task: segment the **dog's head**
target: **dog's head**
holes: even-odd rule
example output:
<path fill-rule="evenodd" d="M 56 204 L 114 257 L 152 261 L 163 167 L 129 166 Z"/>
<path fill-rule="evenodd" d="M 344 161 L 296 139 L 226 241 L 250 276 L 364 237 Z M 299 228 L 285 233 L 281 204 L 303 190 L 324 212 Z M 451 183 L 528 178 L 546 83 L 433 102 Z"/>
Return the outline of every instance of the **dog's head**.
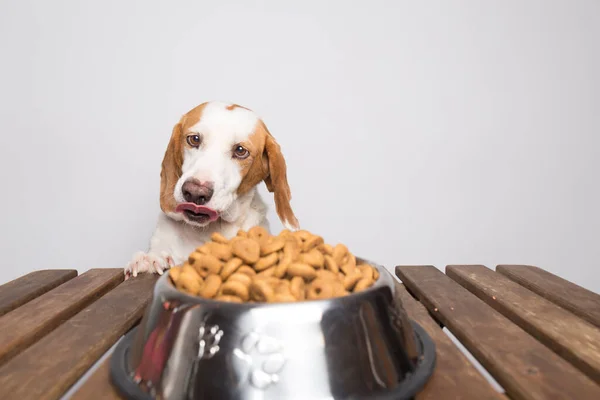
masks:
<path fill-rule="evenodd" d="M 289 229 L 298 229 L 298 222 L 290 206 L 291 194 L 287 180 L 286 163 L 278 144 L 261 119 L 249 109 L 233 104 L 210 102 L 198 106 L 186 113 L 174 127 L 162 164 L 161 174 L 160 205 L 163 212 L 175 219 L 182 220 L 197 226 L 205 226 L 219 218 L 231 222 L 239 218 L 243 208 L 241 204 L 246 194 L 262 181 L 274 195 L 277 214 L 284 225 Z"/>

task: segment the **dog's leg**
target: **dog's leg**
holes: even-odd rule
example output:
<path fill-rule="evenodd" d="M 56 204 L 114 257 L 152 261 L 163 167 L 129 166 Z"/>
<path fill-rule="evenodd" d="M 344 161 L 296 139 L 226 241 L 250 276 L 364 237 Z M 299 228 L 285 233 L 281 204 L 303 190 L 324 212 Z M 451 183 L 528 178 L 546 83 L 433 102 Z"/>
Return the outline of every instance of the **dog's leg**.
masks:
<path fill-rule="evenodd" d="M 150 249 L 146 252 L 142 251 L 135 253 L 133 257 L 124 270 L 125 275 L 125 279 L 136 276 L 140 273 L 157 273 L 161 276 L 164 271 L 175 265 L 179 254 L 177 254 L 179 238 L 179 233 L 177 229 L 177 222 L 170 220 L 166 215 L 161 214 L 154 232 L 150 241 Z"/>

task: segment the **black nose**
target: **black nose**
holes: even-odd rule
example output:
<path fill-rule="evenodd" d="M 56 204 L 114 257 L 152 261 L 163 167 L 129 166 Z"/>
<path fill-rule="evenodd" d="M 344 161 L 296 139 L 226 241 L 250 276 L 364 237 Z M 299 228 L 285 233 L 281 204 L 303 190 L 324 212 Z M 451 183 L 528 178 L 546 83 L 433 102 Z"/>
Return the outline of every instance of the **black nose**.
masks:
<path fill-rule="evenodd" d="M 182 189 L 183 196 L 185 201 L 197 204 L 198 205 L 203 205 L 207 203 L 211 198 L 214 191 L 212 182 L 201 182 L 195 179 L 189 179 L 183 184 Z"/>

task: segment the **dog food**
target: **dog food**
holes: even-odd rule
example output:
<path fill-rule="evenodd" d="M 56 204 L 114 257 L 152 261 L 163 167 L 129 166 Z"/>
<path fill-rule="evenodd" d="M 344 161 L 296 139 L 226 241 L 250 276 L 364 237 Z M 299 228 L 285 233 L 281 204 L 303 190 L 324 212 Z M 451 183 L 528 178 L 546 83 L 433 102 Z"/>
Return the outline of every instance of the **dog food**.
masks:
<path fill-rule="evenodd" d="M 197 248 L 183 265 L 174 267 L 169 270 L 169 275 L 176 288 L 188 294 L 228 302 L 242 303 L 249 302 L 291 302 L 339 297 L 362 291 L 372 286 L 379 277 L 378 269 L 364 263 L 358 263 L 354 256 L 344 244 L 330 245 L 325 243 L 322 237 L 303 230 L 292 232 L 284 229 L 278 236 L 271 235 L 263 228 L 258 226 L 246 231 L 240 230 L 236 236 L 230 240 L 217 233 L 212 234 L 210 241 Z"/>

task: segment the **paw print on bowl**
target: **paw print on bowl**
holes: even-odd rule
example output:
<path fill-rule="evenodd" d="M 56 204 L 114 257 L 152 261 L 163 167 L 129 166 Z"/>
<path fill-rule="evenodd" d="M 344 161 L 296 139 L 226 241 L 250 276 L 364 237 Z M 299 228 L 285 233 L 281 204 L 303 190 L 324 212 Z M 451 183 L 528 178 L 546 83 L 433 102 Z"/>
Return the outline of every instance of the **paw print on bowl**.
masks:
<path fill-rule="evenodd" d="M 198 352 L 197 359 L 209 359 L 213 357 L 220 349 L 219 345 L 220 341 L 223 336 L 223 332 L 218 325 L 207 326 L 203 324 L 199 327 L 198 338 Z"/>
<path fill-rule="evenodd" d="M 283 354 L 283 347 L 276 339 L 253 332 L 243 337 L 239 350 L 243 356 L 242 358 L 249 364 L 249 374 L 248 378 L 251 385 L 258 389 L 263 390 L 279 381 L 279 375 L 285 364 L 285 358 Z"/>

